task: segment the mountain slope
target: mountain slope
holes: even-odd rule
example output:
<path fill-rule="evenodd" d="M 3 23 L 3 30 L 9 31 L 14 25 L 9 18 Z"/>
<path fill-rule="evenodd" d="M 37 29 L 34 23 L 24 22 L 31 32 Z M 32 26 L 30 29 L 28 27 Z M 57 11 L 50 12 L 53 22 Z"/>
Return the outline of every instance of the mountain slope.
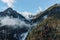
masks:
<path fill-rule="evenodd" d="M 23 38 L 24 37 L 23 33 L 29 32 L 28 31 L 31 27 L 31 22 L 29 21 L 23 16 L 11 8 L 7 8 L 5 11 L 1 12 L 0 13 L 0 40 L 19 40 Z M 22 36 L 21 37 L 21 35 L 22 35 Z"/>
<path fill-rule="evenodd" d="M 37 25 L 36 27 L 32 29 L 32 30 L 29 34 L 27 38 L 27 40 L 60 40 L 60 30 L 59 32 L 60 28 L 60 5 L 58 4 L 56 4 L 52 6 L 43 12 L 41 13 L 43 14 L 38 15 L 40 16 L 33 20 L 36 22 L 37 20 L 40 20 L 37 22 L 39 22 Z M 42 18 L 45 16 L 47 15 L 47 18 L 45 19 Z M 41 21 L 40 23 L 39 21 Z M 40 18 L 41 19 L 39 19 L 39 18 Z"/>

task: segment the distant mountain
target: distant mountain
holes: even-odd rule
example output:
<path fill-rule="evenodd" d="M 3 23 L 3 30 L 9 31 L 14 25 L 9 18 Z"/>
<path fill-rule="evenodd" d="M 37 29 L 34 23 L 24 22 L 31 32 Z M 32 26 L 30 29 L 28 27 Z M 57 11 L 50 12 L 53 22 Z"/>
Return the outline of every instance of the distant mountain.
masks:
<path fill-rule="evenodd" d="M 32 20 L 35 24 L 37 22 L 38 23 L 37 26 L 35 26 L 32 30 L 32 32 L 31 30 L 29 34 L 26 39 L 27 40 L 60 40 L 60 4 L 56 4 L 52 6 L 48 8 L 48 9 L 41 13 L 35 16 L 37 17 Z"/>
<path fill-rule="evenodd" d="M 24 35 L 22 37 L 21 34 L 24 33 L 28 32 L 28 31 L 31 27 L 31 21 L 28 20 L 23 16 L 22 15 L 11 8 L 8 8 L 2 12 L 0 12 L 0 40 L 18 40 L 22 39 Z"/>
<path fill-rule="evenodd" d="M 0 17 L 3 17 L 8 16 L 14 18 L 19 18 L 21 20 L 25 21 L 27 23 L 32 23 L 30 22 L 23 16 L 22 15 L 11 8 L 7 8 L 5 11 L 1 12 L 0 13 Z"/>

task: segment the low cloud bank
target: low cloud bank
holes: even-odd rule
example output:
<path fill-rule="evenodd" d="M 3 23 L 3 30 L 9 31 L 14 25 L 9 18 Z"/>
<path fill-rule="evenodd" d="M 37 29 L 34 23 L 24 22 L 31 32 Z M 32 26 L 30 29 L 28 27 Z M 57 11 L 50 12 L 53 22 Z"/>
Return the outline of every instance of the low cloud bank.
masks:
<path fill-rule="evenodd" d="M 0 20 L 1 26 L 8 25 L 9 26 L 13 26 L 14 28 L 18 28 L 17 27 L 18 26 L 21 28 L 25 26 L 27 27 L 31 27 L 30 26 L 30 24 L 27 24 L 23 21 L 17 18 L 11 18 L 8 16 L 0 18 Z M 29 25 L 29 26 L 28 26 L 28 25 Z M 16 26 L 16 27 L 15 27 L 15 26 Z"/>

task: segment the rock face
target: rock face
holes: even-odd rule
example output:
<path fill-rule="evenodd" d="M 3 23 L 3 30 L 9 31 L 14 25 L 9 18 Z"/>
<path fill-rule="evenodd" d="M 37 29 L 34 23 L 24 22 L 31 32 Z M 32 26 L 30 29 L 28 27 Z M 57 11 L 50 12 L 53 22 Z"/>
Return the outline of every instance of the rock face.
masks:
<path fill-rule="evenodd" d="M 38 25 L 34 28 L 33 29 L 29 34 L 27 38 L 27 40 L 60 40 L 60 30 L 59 32 L 60 28 L 60 4 L 56 4 L 50 7 L 46 10 L 44 12 L 43 11 L 41 15 L 41 12 L 39 16 L 38 14 L 35 19 L 31 20 L 34 22 L 39 22 L 41 23 L 37 24 Z M 47 17 L 44 16 L 48 15 L 47 16 Z M 45 19 L 44 20 L 44 18 L 45 18 Z"/>

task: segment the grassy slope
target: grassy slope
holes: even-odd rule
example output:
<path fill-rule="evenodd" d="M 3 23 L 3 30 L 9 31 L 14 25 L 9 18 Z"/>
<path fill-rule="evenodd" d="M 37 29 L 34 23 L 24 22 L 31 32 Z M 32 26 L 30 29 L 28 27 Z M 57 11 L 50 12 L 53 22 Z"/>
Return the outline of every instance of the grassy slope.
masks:
<path fill-rule="evenodd" d="M 60 26 L 60 20 L 58 19 L 52 18 L 50 17 L 46 19 L 35 27 L 30 33 L 27 39 L 28 40 L 60 40 L 59 36 L 60 38 L 60 30 L 59 32 L 60 28 L 59 30 Z"/>

